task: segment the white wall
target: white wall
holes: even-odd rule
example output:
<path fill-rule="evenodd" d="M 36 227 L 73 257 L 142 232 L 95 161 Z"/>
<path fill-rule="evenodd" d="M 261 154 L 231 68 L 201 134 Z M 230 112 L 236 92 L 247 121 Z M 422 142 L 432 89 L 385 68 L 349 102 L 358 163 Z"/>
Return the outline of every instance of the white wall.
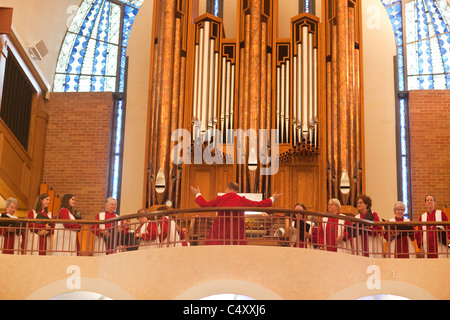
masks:
<path fill-rule="evenodd" d="M 122 187 L 120 203 L 120 210 L 121 214 L 127 214 L 134 213 L 142 207 L 143 200 L 145 161 L 145 150 L 147 126 L 148 108 L 148 98 L 150 67 L 150 58 L 152 34 L 153 6 L 155 1 L 151 0 L 145 0 L 141 7 L 133 25 L 130 35 L 127 51 L 129 58 L 127 105 L 125 128 L 123 165 L 122 176 Z"/>
<path fill-rule="evenodd" d="M 378 213 L 380 217 L 387 219 L 393 217 L 393 206 L 397 199 L 395 115 L 395 91 L 393 58 L 396 54 L 396 45 L 392 27 L 385 9 L 380 0 L 363 0 L 362 4 L 363 26 L 363 56 L 364 88 L 365 152 L 366 194 L 371 197 L 373 204 L 372 210 Z"/>

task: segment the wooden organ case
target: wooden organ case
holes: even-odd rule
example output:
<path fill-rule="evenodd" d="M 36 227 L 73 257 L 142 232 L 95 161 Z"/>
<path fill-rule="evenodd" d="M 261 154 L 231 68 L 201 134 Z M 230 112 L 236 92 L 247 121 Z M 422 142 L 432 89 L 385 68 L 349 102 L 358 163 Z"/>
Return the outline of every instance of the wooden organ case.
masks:
<path fill-rule="evenodd" d="M 339 198 L 343 205 L 353 205 L 357 195 L 363 192 L 364 184 L 362 136 L 362 100 L 360 38 L 360 1 L 346 0 L 322 0 L 321 18 L 307 12 L 291 16 L 291 38 L 277 38 L 278 0 L 237 0 L 236 39 L 227 38 L 222 19 L 209 14 L 198 15 L 199 1 L 176 0 L 154 1 L 154 14 L 152 60 L 147 146 L 147 171 L 145 177 L 145 205 L 167 204 L 177 208 L 196 207 L 190 186 L 199 187 L 207 200 L 226 190 L 229 181 L 238 181 L 242 193 L 262 193 L 264 199 L 276 191 L 284 193 L 277 206 L 290 209 L 298 202 L 304 203 L 309 210 L 326 211 L 328 198 Z"/>

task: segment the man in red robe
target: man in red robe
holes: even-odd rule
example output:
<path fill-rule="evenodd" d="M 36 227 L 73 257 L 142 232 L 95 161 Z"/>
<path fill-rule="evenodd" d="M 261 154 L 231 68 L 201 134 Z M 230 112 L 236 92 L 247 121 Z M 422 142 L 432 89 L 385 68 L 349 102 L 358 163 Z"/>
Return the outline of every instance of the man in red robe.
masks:
<path fill-rule="evenodd" d="M 207 238 L 206 245 L 220 245 L 224 244 L 245 245 L 246 243 L 245 228 L 245 221 L 244 212 L 238 211 L 218 211 L 217 217 L 215 220 Z M 201 207 L 271 207 L 274 201 L 282 195 L 276 192 L 268 199 L 260 201 L 253 201 L 237 194 L 239 191 L 239 185 L 232 181 L 228 186 L 224 195 L 217 197 L 209 202 L 204 199 L 200 192 L 199 188 L 190 187 L 196 197 L 195 202 Z"/>
<path fill-rule="evenodd" d="M 418 232 L 416 237 L 418 246 L 421 250 L 421 253 L 426 253 L 428 258 L 439 258 L 440 256 L 445 257 L 448 255 L 449 251 L 447 245 L 445 245 L 438 239 L 437 226 L 433 225 L 422 225 L 422 232 Z M 448 221 L 448 218 L 444 212 L 440 210 L 436 210 L 436 203 L 434 195 L 427 195 L 425 198 L 425 204 L 427 208 L 427 212 L 422 214 L 419 219 L 420 222 L 424 221 Z M 449 243 L 450 231 L 444 229 L 442 236 L 447 238 L 445 243 Z"/>

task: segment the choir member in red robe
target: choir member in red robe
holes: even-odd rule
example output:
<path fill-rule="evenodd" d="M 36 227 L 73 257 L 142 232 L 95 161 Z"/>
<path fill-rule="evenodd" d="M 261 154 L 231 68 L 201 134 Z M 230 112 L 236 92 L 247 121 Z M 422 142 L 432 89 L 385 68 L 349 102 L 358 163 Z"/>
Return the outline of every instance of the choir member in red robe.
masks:
<path fill-rule="evenodd" d="M 362 256 L 381 258 L 383 251 L 382 235 L 381 226 L 371 226 L 363 225 L 361 234 L 354 234 L 356 243 L 355 242 L 356 249 L 362 251 Z M 357 208 L 359 212 L 355 217 L 356 218 L 368 220 L 373 221 L 380 221 L 378 214 L 376 212 L 372 212 L 371 208 L 372 206 L 372 202 L 371 198 L 366 195 L 359 195 L 356 200 Z M 357 231 L 354 228 L 353 231 Z"/>
<path fill-rule="evenodd" d="M 46 255 L 48 250 L 50 250 L 51 246 L 51 236 L 53 233 L 54 224 L 46 223 L 29 223 L 29 230 L 26 249 L 26 254 L 37 255 Z M 50 200 L 50 195 L 46 193 L 41 193 L 37 198 L 33 209 L 28 212 L 28 219 L 52 219 L 54 218 L 52 213 L 48 211 Z"/>
<path fill-rule="evenodd" d="M 97 224 L 93 227 L 96 237 L 94 241 L 94 247 L 95 255 L 112 254 L 117 246 L 116 240 L 117 242 L 115 231 L 112 223 L 104 223 L 102 224 Z M 95 220 L 106 220 L 118 217 L 119 216 L 115 213 L 117 206 L 117 200 L 109 196 L 106 200 L 104 205 L 105 211 L 101 212 L 96 215 Z"/>
<path fill-rule="evenodd" d="M 319 249 L 323 250 L 324 249 L 328 251 L 339 252 L 351 253 L 350 241 L 346 241 L 350 238 L 348 234 L 348 228 L 350 225 L 350 221 L 342 219 L 345 215 L 339 212 L 340 210 L 341 204 L 338 199 L 333 198 L 328 201 L 328 212 L 334 216 L 332 217 L 324 217 L 322 221 L 318 230 L 319 245 Z"/>
<path fill-rule="evenodd" d="M 174 246 L 184 246 L 186 242 L 183 240 L 185 236 L 182 230 L 175 220 L 175 217 L 168 214 L 160 217 L 159 222 L 158 220 L 159 226 L 159 239 L 161 247 Z M 165 211 L 169 210 L 169 207 L 163 206 L 157 207 L 157 211 Z"/>
<path fill-rule="evenodd" d="M 227 245 L 231 244 L 238 245 L 244 245 L 246 244 L 244 212 L 232 211 L 219 211 L 207 238 L 206 245 Z M 204 199 L 200 192 L 199 188 L 195 188 L 191 187 L 192 192 L 196 195 L 195 202 L 201 207 L 270 207 L 278 197 L 279 198 L 282 194 L 275 192 L 271 198 L 260 201 L 252 201 L 238 195 L 239 189 L 239 185 L 232 181 L 228 186 L 224 195 L 219 196 L 209 202 Z"/>
<path fill-rule="evenodd" d="M 391 226 L 390 229 L 391 232 L 385 232 L 384 235 L 385 239 L 390 243 L 390 250 L 388 253 L 390 257 L 397 258 L 416 258 L 413 242 L 415 238 L 412 226 L 411 225 L 411 230 L 400 230 L 400 226 Z M 411 221 L 404 217 L 404 215 L 406 208 L 404 203 L 399 201 L 395 203 L 394 208 L 394 217 L 388 220 L 391 222 L 406 222 Z M 395 230 L 396 227 L 399 230 Z"/>
<path fill-rule="evenodd" d="M 61 201 L 61 206 L 57 216 L 57 220 L 71 220 L 71 222 L 57 223 L 54 230 L 54 242 L 53 249 L 54 251 L 52 255 L 61 255 L 74 256 L 78 255 L 80 249 L 80 245 L 78 241 L 78 232 L 80 229 L 80 225 L 75 222 L 74 209 L 76 202 L 76 197 L 72 194 L 65 194 Z"/>
<path fill-rule="evenodd" d="M 158 248 L 160 243 L 158 235 L 159 235 L 159 229 L 157 224 L 153 221 L 148 220 L 147 216 L 140 216 L 138 219 L 140 224 L 139 225 L 135 232 L 135 237 L 139 243 L 139 249 L 142 250 Z M 138 210 L 139 215 L 146 213 L 146 209 L 142 209 Z"/>
<path fill-rule="evenodd" d="M 312 240 L 317 238 L 315 232 L 316 229 L 311 221 L 307 221 L 306 214 L 296 213 L 293 222 L 293 226 L 291 232 L 291 239 L 293 247 L 305 248 L 309 245 L 307 244 L 312 242 Z M 304 204 L 300 203 L 296 203 L 293 210 L 301 211 L 305 211 L 307 210 Z"/>
<path fill-rule="evenodd" d="M 422 253 L 425 253 L 427 258 L 432 258 L 447 257 L 447 254 L 450 253 L 446 245 L 442 242 L 443 237 L 448 245 L 449 242 L 450 234 L 445 228 L 445 226 L 423 225 L 421 232 L 417 232 L 417 243 Z M 448 221 L 446 214 L 440 210 L 436 210 L 436 203 L 434 195 L 426 195 L 425 202 L 427 211 L 420 216 L 419 221 Z M 441 234 L 441 241 L 438 237 L 437 228 L 445 230 Z"/>
<path fill-rule="evenodd" d="M 21 244 L 21 240 L 20 231 L 12 220 L 10 224 L 8 220 L 7 222 L 2 222 L 2 226 L 0 228 L 0 253 L 7 254 L 12 254 L 16 255 L 20 254 Z M 8 198 L 5 203 L 5 212 L 1 214 L 1 218 L 4 218 L 13 220 L 19 218 L 15 215 L 18 205 L 18 201 L 14 198 Z"/>

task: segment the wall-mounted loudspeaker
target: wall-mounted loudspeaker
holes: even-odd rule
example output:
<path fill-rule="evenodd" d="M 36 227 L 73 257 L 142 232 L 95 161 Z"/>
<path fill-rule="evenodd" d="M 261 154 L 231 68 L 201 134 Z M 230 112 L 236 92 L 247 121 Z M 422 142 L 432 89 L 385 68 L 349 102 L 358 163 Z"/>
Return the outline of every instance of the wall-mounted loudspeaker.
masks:
<path fill-rule="evenodd" d="M 49 52 L 44 42 L 42 40 L 33 45 L 29 47 L 28 47 L 30 54 L 32 58 L 38 60 L 42 60 L 48 53 Z"/>

